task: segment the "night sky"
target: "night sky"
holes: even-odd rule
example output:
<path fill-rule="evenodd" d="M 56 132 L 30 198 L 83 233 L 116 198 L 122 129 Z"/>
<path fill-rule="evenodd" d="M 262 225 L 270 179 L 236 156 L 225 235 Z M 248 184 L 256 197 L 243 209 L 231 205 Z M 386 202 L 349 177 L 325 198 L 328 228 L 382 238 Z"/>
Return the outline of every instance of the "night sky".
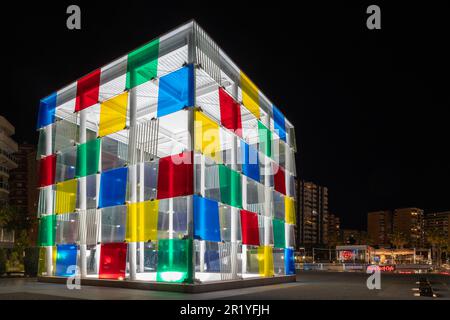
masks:
<path fill-rule="evenodd" d="M 2 10 L 2 69 L 7 70 L 4 87 L 7 91 L 7 104 L 2 105 L 0 112 L 16 126 L 15 140 L 37 143 L 35 127 L 39 99 L 182 23 L 194 18 L 285 114 L 296 127 L 298 148 L 297 167 L 301 178 L 327 186 L 330 194 L 330 210 L 341 217 L 343 228 L 365 228 L 367 211 L 400 207 L 415 206 L 429 210 L 450 210 L 450 176 L 449 129 L 450 85 L 448 8 L 427 2 L 420 6 L 408 2 L 398 3 L 396 7 L 375 1 L 357 5 L 319 3 L 315 6 L 298 4 L 294 6 L 276 0 L 277 6 L 261 7 L 261 1 L 245 8 L 243 2 L 217 1 L 214 7 L 211 1 L 198 5 L 166 1 L 87 2 L 41 1 L 31 4 L 18 4 Z M 66 9 L 69 4 L 79 4 L 82 11 L 82 31 L 71 31 L 66 28 Z M 368 4 L 379 4 L 382 12 L 382 30 L 367 30 L 366 25 Z M 164 7 L 156 6 L 157 2 L 168 4 Z"/>

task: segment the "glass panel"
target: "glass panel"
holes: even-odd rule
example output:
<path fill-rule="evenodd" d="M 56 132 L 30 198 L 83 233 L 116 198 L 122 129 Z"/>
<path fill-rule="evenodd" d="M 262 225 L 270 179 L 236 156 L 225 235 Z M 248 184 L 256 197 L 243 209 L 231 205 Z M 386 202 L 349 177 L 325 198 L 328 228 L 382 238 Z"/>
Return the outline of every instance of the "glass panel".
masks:
<path fill-rule="evenodd" d="M 286 248 L 285 251 L 285 274 L 288 275 L 295 274 L 295 265 L 294 254 L 294 250 L 290 248 Z"/>
<path fill-rule="evenodd" d="M 220 114 L 221 119 L 221 123 L 224 127 L 229 129 L 233 131 L 237 135 L 242 138 L 242 125 L 240 107 L 239 103 L 236 102 L 223 88 L 219 87 Z"/>
<path fill-rule="evenodd" d="M 262 245 L 272 245 L 273 243 L 273 233 L 272 222 L 272 218 L 266 216 L 260 215 L 257 216 L 258 220 L 259 238 L 259 243 Z M 268 237 L 266 240 L 266 229 L 267 227 L 267 231 Z"/>
<path fill-rule="evenodd" d="M 44 127 L 53 123 L 54 123 L 55 119 L 55 115 L 56 103 L 57 93 L 53 93 L 40 101 L 39 111 L 38 114 L 37 129 Z"/>
<path fill-rule="evenodd" d="M 99 278 L 102 279 L 110 279 L 123 280 L 125 277 L 126 262 L 127 254 L 127 243 L 106 243 L 101 245 L 100 255 Z"/>
<path fill-rule="evenodd" d="M 157 77 L 158 60 L 159 52 L 159 39 L 157 39 L 135 50 L 128 54 L 127 68 L 126 83 L 126 89 L 130 89 L 150 80 Z"/>
<path fill-rule="evenodd" d="M 260 172 L 258 156 L 258 152 L 256 149 L 242 141 L 241 140 L 242 162 L 242 173 L 248 177 L 249 177 L 256 181 L 260 182 Z"/>
<path fill-rule="evenodd" d="M 100 252 L 100 246 L 94 245 L 88 245 L 86 250 L 87 270 L 87 274 L 90 275 L 98 275 L 98 271 L 97 262 L 98 260 L 96 256 L 100 257 L 99 250 Z"/>
<path fill-rule="evenodd" d="M 52 154 L 55 152 L 55 124 L 52 124 L 51 127 L 52 135 L 52 139 L 51 143 L 52 143 L 51 149 L 51 153 L 49 154 L 46 151 L 46 143 L 47 137 L 46 128 L 43 128 L 39 130 L 38 146 L 37 147 L 36 159 L 39 160 L 43 157 Z"/>
<path fill-rule="evenodd" d="M 240 85 L 242 92 L 242 99 L 243 104 L 256 118 L 260 119 L 259 98 L 259 90 L 253 82 L 241 71 L 240 74 Z"/>
<path fill-rule="evenodd" d="M 66 181 L 75 178 L 75 169 L 77 158 L 76 160 L 77 154 L 77 147 L 71 147 L 65 149 L 61 151 L 57 154 L 56 167 L 56 182 Z"/>
<path fill-rule="evenodd" d="M 144 202 L 134 203 L 127 204 L 127 217 L 126 242 L 140 242 L 157 241 L 158 213 L 158 200 L 154 201 L 148 201 Z"/>
<path fill-rule="evenodd" d="M 258 247 L 248 247 L 246 251 L 246 270 L 243 270 L 243 272 L 253 274 L 259 275 L 259 261 L 260 257 L 258 253 Z"/>
<path fill-rule="evenodd" d="M 180 197 L 178 198 L 165 199 L 159 201 L 158 233 L 158 239 L 165 239 L 170 238 L 170 232 L 169 228 L 170 224 L 170 212 L 173 211 L 173 238 L 184 238 L 187 234 L 187 204 L 189 197 Z M 170 202 L 172 201 L 173 210 L 170 210 L 171 206 Z"/>
<path fill-rule="evenodd" d="M 295 224 L 295 202 L 293 198 L 289 197 L 285 197 L 285 207 L 286 215 L 285 219 L 286 223 L 291 224 Z"/>
<path fill-rule="evenodd" d="M 192 256 L 193 244 L 191 239 L 161 239 L 158 243 L 158 258 L 157 277 L 157 281 L 162 282 L 192 282 L 193 275 L 192 264 Z"/>
<path fill-rule="evenodd" d="M 61 245 L 57 245 L 56 269 L 56 276 L 68 277 L 74 275 L 77 267 L 77 246 L 72 244 L 63 244 Z"/>
<path fill-rule="evenodd" d="M 258 249 L 259 272 L 260 275 L 266 277 L 270 277 L 274 275 L 273 255 L 272 251 L 272 247 L 268 246 L 260 246 Z"/>
<path fill-rule="evenodd" d="M 83 77 L 77 81 L 77 89 L 75 109 L 76 112 L 82 110 L 98 103 L 99 99 L 99 93 L 100 77 L 101 71 L 102 70 L 98 69 Z"/>
<path fill-rule="evenodd" d="M 95 174 L 99 171 L 99 167 L 100 149 L 101 139 L 95 139 L 87 142 L 83 144 L 77 145 L 77 154 L 76 173 L 76 177 L 83 177 L 89 175 Z"/>
<path fill-rule="evenodd" d="M 77 184 L 77 179 L 69 180 L 68 181 L 62 182 L 56 184 L 56 193 L 55 212 L 56 214 L 67 213 L 71 213 L 75 211 L 76 206 Z"/>
<path fill-rule="evenodd" d="M 79 213 L 71 213 L 65 214 L 57 215 L 56 238 L 56 244 L 74 244 L 79 242 Z"/>
<path fill-rule="evenodd" d="M 273 219 L 273 229 L 274 243 L 274 247 L 279 248 L 285 248 L 285 225 L 283 220 L 277 219 Z"/>
<path fill-rule="evenodd" d="M 112 139 L 108 137 L 103 137 L 101 140 L 101 167 L 103 171 L 108 170 L 125 166 L 128 160 L 128 145 L 122 142 Z"/>
<path fill-rule="evenodd" d="M 158 160 L 155 160 L 151 162 L 140 163 L 136 165 L 137 167 L 137 189 L 136 191 L 138 196 L 137 197 L 140 202 L 144 201 L 153 200 L 157 198 L 157 184 L 158 170 L 159 164 Z M 127 187 L 127 197 L 128 201 L 131 201 L 131 189 Z M 131 166 L 128 168 L 132 168 L 135 166 Z M 127 179 L 130 180 L 130 175 Z M 127 183 L 130 184 L 130 181 Z"/>
<path fill-rule="evenodd" d="M 220 204 L 219 207 L 220 227 L 221 237 L 222 241 L 231 241 L 231 223 L 232 207 L 231 207 L 227 205 Z M 241 241 L 241 222 L 239 210 L 236 210 L 237 227 L 238 229 L 236 233 L 237 233 L 237 241 Z"/>
<path fill-rule="evenodd" d="M 284 220 L 286 216 L 285 207 L 285 196 L 275 191 L 273 191 L 274 210 L 274 214 L 275 218 L 282 220 Z"/>
<path fill-rule="evenodd" d="M 220 242 L 221 240 L 220 233 L 219 214 L 218 203 L 212 200 L 200 197 L 201 196 L 194 195 L 194 239 L 213 241 Z"/>
<path fill-rule="evenodd" d="M 174 72 L 168 74 L 160 78 L 159 83 L 158 100 L 157 117 L 161 117 L 168 114 L 181 110 L 186 107 L 194 105 L 194 94 L 193 71 L 193 65 L 190 64 Z"/>
<path fill-rule="evenodd" d="M 110 207 L 101 209 L 101 242 L 103 243 L 124 242 L 125 238 L 126 223 L 127 213 L 127 206 L 117 206 L 115 207 Z"/>
<path fill-rule="evenodd" d="M 212 120 L 200 111 L 195 111 L 194 117 L 195 127 L 195 150 L 200 152 L 208 156 L 213 159 L 218 163 L 222 162 L 221 161 L 220 144 L 220 138 L 219 125 Z"/>
<path fill-rule="evenodd" d="M 242 208 L 242 192 L 241 177 L 239 173 L 223 165 L 219 165 L 219 174 L 220 188 L 221 202 L 238 208 Z"/>
<path fill-rule="evenodd" d="M 57 152 L 67 148 L 75 146 L 75 144 L 78 140 L 79 130 L 76 121 L 76 114 L 70 116 L 72 122 L 65 120 L 60 120 L 56 121 L 55 126 L 55 152 Z"/>
<path fill-rule="evenodd" d="M 53 214 L 54 212 L 54 194 L 53 185 L 52 185 L 39 189 L 38 211 L 38 217 L 43 216 L 41 215 Z"/>
<path fill-rule="evenodd" d="M 56 215 L 49 215 L 45 216 L 43 216 L 39 219 L 39 223 L 38 244 L 40 246 L 54 246 L 55 244 L 56 226 Z"/>
<path fill-rule="evenodd" d="M 95 245 L 100 242 L 99 236 L 100 222 L 102 210 L 92 209 L 86 210 L 81 210 L 79 214 L 80 220 L 86 218 L 85 229 L 83 229 L 83 224 L 80 224 L 80 244 Z"/>
<path fill-rule="evenodd" d="M 274 269 L 274 273 L 277 275 L 285 275 L 285 262 L 284 258 L 285 254 L 284 253 L 284 249 L 280 249 L 274 248 L 273 251 Z"/>
<path fill-rule="evenodd" d="M 284 169 L 275 163 L 272 163 L 273 167 L 274 179 L 274 189 L 279 192 L 285 195 L 286 195 L 286 189 L 285 174 Z"/>
<path fill-rule="evenodd" d="M 250 179 L 247 179 L 247 186 L 246 184 L 247 192 L 247 210 L 257 213 L 262 214 L 266 214 L 265 207 L 265 187 L 261 184 Z"/>
<path fill-rule="evenodd" d="M 121 205 L 125 204 L 126 190 L 127 180 L 128 168 L 120 168 L 104 172 L 101 174 L 100 187 L 99 208 L 103 208 L 104 207 Z"/>
<path fill-rule="evenodd" d="M 251 245 L 259 245 L 259 237 L 258 218 L 258 214 L 244 210 L 240 211 L 242 239 L 242 244 Z"/>
<path fill-rule="evenodd" d="M 278 108 L 274 105 L 273 106 L 273 111 L 274 127 L 275 131 L 280 138 L 284 141 L 286 142 L 286 131 L 285 118 L 284 116 Z"/>
<path fill-rule="evenodd" d="M 128 92 L 125 92 L 119 95 L 101 103 L 100 108 L 99 136 L 101 137 L 123 130 L 126 126 L 127 115 L 128 99 Z"/>
<path fill-rule="evenodd" d="M 56 155 L 52 155 L 42 158 L 39 162 L 40 167 L 39 176 L 39 187 L 43 187 L 51 185 L 55 183 L 55 179 L 56 159 Z"/>
<path fill-rule="evenodd" d="M 259 147 L 259 151 L 265 154 L 266 156 L 271 157 L 272 153 L 272 146 L 271 148 L 272 140 L 272 132 L 264 125 L 259 121 L 258 122 L 258 129 Z"/>
<path fill-rule="evenodd" d="M 159 159 L 158 181 L 157 198 L 160 199 L 170 198 L 193 194 L 193 156 L 192 152 L 185 152 L 176 156 L 171 156 Z"/>

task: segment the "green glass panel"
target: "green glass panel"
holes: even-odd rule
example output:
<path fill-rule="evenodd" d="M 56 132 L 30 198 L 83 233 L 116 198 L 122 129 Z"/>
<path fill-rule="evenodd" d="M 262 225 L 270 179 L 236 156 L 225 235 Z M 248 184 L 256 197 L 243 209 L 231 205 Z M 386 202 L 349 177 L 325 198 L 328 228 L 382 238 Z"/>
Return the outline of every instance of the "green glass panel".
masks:
<path fill-rule="evenodd" d="M 179 282 L 192 283 L 193 279 L 193 263 L 192 259 L 193 251 L 193 243 L 191 239 L 160 239 L 158 242 L 158 254 L 157 277 L 157 282 Z"/>
<path fill-rule="evenodd" d="M 224 165 L 219 165 L 219 176 L 220 190 L 221 202 L 237 208 L 242 208 L 242 194 L 241 177 L 239 173 L 229 168 Z"/>
<path fill-rule="evenodd" d="M 83 144 L 78 145 L 77 150 L 76 177 L 82 177 L 98 173 L 99 168 L 100 148 L 101 143 L 101 139 L 95 139 Z"/>
<path fill-rule="evenodd" d="M 267 127 L 260 122 L 258 120 L 258 126 L 259 146 L 259 151 L 264 153 L 266 156 L 271 157 L 271 153 L 272 133 Z"/>
<path fill-rule="evenodd" d="M 127 68 L 126 81 L 126 89 L 130 89 L 135 87 L 152 79 L 153 78 L 157 77 L 157 73 L 159 50 L 159 39 L 157 39 L 128 54 Z"/>
<path fill-rule="evenodd" d="M 285 228 L 284 221 L 279 219 L 273 219 L 273 227 L 274 247 L 277 248 L 285 248 Z"/>
<path fill-rule="evenodd" d="M 53 246 L 55 245 L 56 227 L 56 215 L 48 215 L 46 216 L 42 216 L 39 221 L 38 246 Z"/>

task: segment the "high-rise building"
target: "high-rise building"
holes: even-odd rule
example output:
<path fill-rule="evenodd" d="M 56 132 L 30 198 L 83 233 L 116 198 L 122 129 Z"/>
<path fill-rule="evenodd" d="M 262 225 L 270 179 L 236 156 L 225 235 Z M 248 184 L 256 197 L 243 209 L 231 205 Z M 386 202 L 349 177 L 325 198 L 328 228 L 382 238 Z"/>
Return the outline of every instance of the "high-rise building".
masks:
<path fill-rule="evenodd" d="M 417 208 L 403 208 L 394 210 L 393 225 L 393 233 L 402 235 L 406 242 L 406 246 L 413 248 L 422 248 L 424 245 L 424 210 Z"/>
<path fill-rule="evenodd" d="M 367 233 L 364 231 L 362 231 L 354 229 L 340 229 L 340 242 L 347 245 L 366 245 L 367 243 Z"/>
<path fill-rule="evenodd" d="M 70 276 L 69 266 L 78 265 L 82 278 L 114 279 L 151 282 L 178 282 L 189 283 L 279 276 L 294 280 L 295 212 L 295 146 L 294 127 L 283 114 L 218 46 L 195 21 L 190 21 L 94 71 L 42 99 L 39 109 L 38 128 L 39 139 L 38 154 L 40 171 L 39 188 L 39 244 L 41 248 L 42 276 Z"/>
<path fill-rule="evenodd" d="M 15 155 L 17 161 L 18 167 L 10 171 L 9 188 L 10 186 L 9 203 L 17 209 L 19 213 L 25 215 L 30 221 L 31 227 L 29 231 L 29 237 L 33 244 L 36 240 L 37 230 L 36 224 L 38 195 L 37 184 L 37 174 L 36 147 L 31 144 L 25 143 L 18 146 L 18 151 Z"/>
<path fill-rule="evenodd" d="M 392 212 L 389 210 L 383 210 L 379 211 L 369 212 L 367 217 L 368 225 L 368 235 L 372 245 L 383 246 L 389 246 L 389 237 L 392 233 L 392 223 L 393 225 Z"/>
<path fill-rule="evenodd" d="M 328 211 L 328 191 L 327 187 L 321 186 L 311 182 L 300 180 L 298 184 L 298 191 L 297 226 L 297 240 L 298 246 L 307 246 L 321 244 L 325 244 L 328 238 L 328 227 L 327 223 Z"/>
<path fill-rule="evenodd" d="M 6 119 L 2 116 L 0 116 L 0 206 L 4 206 L 8 203 L 10 191 L 9 185 L 10 171 L 13 169 L 17 168 L 17 163 L 14 154 L 18 149 L 18 145 L 11 137 L 15 132 L 14 126 Z M 10 247 L 14 242 L 14 233 L 3 229 L 0 225 L 0 247 Z"/>
<path fill-rule="evenodd" d="M 425 216 L 425 224 L 424 222 L 425 230 L 425 236 L 429 233 L 437 231 L 439 233 L 444 237 L 448 239 L 450 244 L 450 211 L 445 211 L 443 212 L 439 212 L 427 213 Z"/>
<path fill-rule="evenodd" d="M 340 218 L 335 215 L 331 213 L 329 213 L 327 217 L 327 237 L 328 238 L 324 239 L 325 244 L 331 245 L 335 246 L 338 242 L 339 244 L 340 230 Z"/>

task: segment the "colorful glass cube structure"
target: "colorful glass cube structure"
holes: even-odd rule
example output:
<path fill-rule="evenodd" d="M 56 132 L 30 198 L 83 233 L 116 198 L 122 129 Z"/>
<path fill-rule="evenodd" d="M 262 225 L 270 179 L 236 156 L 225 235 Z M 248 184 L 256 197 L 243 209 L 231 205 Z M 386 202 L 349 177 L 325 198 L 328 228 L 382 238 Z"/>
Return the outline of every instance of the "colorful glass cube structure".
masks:
<path fill-rule="evenodd" d="M 40 220 L 41 276 L 68 276 L 77 272 L 86 278 L 192 283 L 285 275 L 295 273 L 294 254 L 296 151 L 294 128 L 279 108 L 275 107 L 257 87 L 195 22 L 191 21 L 42 99 L 39 110 L 37 130 L 39 135 L 38 156 L 40 163 L 40 190 L 38 214 Z"/>

